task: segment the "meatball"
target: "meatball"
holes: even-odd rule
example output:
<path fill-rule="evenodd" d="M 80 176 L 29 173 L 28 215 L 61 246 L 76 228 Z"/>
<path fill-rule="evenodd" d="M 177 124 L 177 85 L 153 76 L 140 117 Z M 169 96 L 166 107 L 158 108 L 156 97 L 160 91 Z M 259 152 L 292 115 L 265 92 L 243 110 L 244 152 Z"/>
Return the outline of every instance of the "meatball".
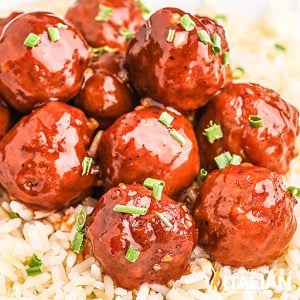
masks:
<path fill-rule="evenodd" d="M 98 149 L 98 155 L 102 169 L 104 182 L 108 187 L 116 185 L 120 183 L 142 183 L 148 177 L 164 180 L 166 184 L 165 193 L 169 195 L 173 195 L 190 186 L 199 170 L 199 156 L 197 143 L 194 131 L 190 122 L 182 116 L 171 112 L 168 112 L 174 119 L 171 125 L 184 139 L 184 145 L 180 144 L 171 134 L 171 129 L 162 124 L 159 119 L 164 110 L 157 108 L 142 108 L 126 114 L 118 119 L 116 122 L 103 133 Z"/>
<path fill-rule="evenodd" d="M 135 96 L 128 83 L 127 74 L 123 66 L 124 56 L 119 53 L 108 53 L 97 57 L 99 58 L 90 65 L 93 70 L 93 74 L 87 79 L 80 92 L 76 100 L 76 104 L 83 109 L 86 114 L 93 117 L 99 121 L 101 128 L 105 128 L 112 124 L 117 118 L 133 109 Z"/>
<path fill-rule="evenodd" d="M 0 139 L 6 134 L 8 130 L 10 125 L 11 117 L 10 112 L 6 105 L 2 102 L 1 97 L 0 98 Z"/>
<path fill-rule="evenodd" d="M 235 166 L 229 166 L 222 170 L 215 171 L 208 175 L 201 188 L 194 213 L 194 217 L 199 230 L 199 237 L 200 243 L 205 249 L 211 258 L 223 264 L 238 267 L 253 268 L 264 264 L 268 264 L 281 255 L 291 239 L 296 229 L 296 220 L 293 214 L 293 207 L 296 201 L 284 187 L 281 177 L 277 173 L 249 164 Z"/>
<path fill-rule="evenodd" d="M 87 223 L 87 236 L 91 243 L 95 257 L 99 260 L 105 273 L 111 276 L 118 286 L 128 289 L 138 288 L 143 282 L 166 284 L 172 279 L 177 279 L 183 274 L 187 267 L 189 257 L 197 241 L 197 230 L 191 215 L 185 212 L 181 206 L 164 194 L 159 202 L 152 197 L 151 191 L 138 184 L 129 185 L 121 184 L 111 189 L 99 200 L 93 213 Z M 122 213 L 114 211 L 117 205 L 133 206 L 146 209 L 143 215 L 133 215 L 129 213 Z M 130 246 L 139 252 L 137 259 L 127 260 L 126 255 Z"/>
<path fill-rule="evenodd" d="M 83 171 L 82 165 L 84 158 L 88 156 L 87 148 L 96 125 L 85 117 L 81 110 L 60 102 L 49 102 L 44 106 L 35 110 L 29 115 L 22 118 L 5 136 L 0 142 L 0 183 L 7 191 L 11 198 L 15 198 L 33 208 L 52 209 L 57 209 L 68 206 L 76 200 L 86 195 L 94 184 L 97 176 Z"/>
<path fill-rule="evenodd" d="M 0 92 L 5 98 L 7 102 L 17 110 L 24 113 L 29 112 L 33 108 L 49 101 L 67 101 L 76 95 L 80 89 L 83 79 L 84 71 L 88 65 L 89 57 L 87 44 L 71 24 L 66 22 L 62 19 L 50 13 L 42 12 L 32 12 L 34 13 L 23 14 L 11 21 L 2 33 L 0 41 Z M 55 36 L 51 38 L 50 31 L 58 33 L 55 43 Z"/>
<path fill-rule="evenodd" d="M 0 37 L 1 35 L 1 34 L 5 26 L 12 20 L 16 17 L 20 15 L 21 14 L 23 13 L 19 12 L 12 12 L 8 17 L 4 18 L 0 18 Z"/>
<path fill-rule="evenodd" d="M 143 25 L 144 21 L 141 11 L 135 0 L 78 0 L 75 5 L 68 10 L 66 17 L 69 20 L 80 30 L 90 45 L 94 47 L 101 47 L 107 45 L 112 48 L 116 48 L 123 51 L 126 50 L 128 43 L 126 39 L 130 35 L 122 34 L 122 30 L 124 30 L 130 34 L 135 32 Z"/>
<path fill-rule="evenodd" d="M 299 132 L 299 112 L 291 105 L 282 100 L 278 94 L 271 90 L 263 87 L 257 84 L 232 84 L 225 87 L 215 98 L 211 100 L 200 119 L 197 133 L 201 156 L 202 167 L 211 170 L 217 168 L 213 158 L 225 151 L 241 156 L 244 162 L 248 162 L 260 166 L 264 167 L 282 174 L 287 173 L 291 159 L 295 157 L 297 153 L 295 149 L 295 139 Z M 212 124 L 220 125 L 222 131 L 223 137 L 210 144 L 204 130 Z M 250 124 L 249 117 L 252 115 L 262 118 L 263 126 L 257 128 Z"/>
<path fill-rule="evenodd" d="M 126 62 L 130 78 L 139 96 L 144 97 L 150 97 L 166 105 L 172 106 L 178 110 L 183 111 L 194 110 L 206 104 L 209 97 L 225 85 L 230 78 L 230 68 L 228 64 L 223 64 L 224 56 L 228 55 L 228 45 L 225 36 L 224 29 L 211 19 L 204 17 L 200 17 L 196 18 L 178 9 L 172 8 L 164 8 L 155 13 L 137 33 L 130 43 L 127 51 Z M 200 40 L 197 32 L 205 33 L 210 41 L 214 36 L 220 38 L 220 43 L 219 47 L 213 47 L 210 42 L 207 43 Z M 194 25 L 190 31 L 184 29 L 180 22 L 181 18 L 188 18 Z M 174 37 L 172 37 L 172 30 L 176 30 Z"/>

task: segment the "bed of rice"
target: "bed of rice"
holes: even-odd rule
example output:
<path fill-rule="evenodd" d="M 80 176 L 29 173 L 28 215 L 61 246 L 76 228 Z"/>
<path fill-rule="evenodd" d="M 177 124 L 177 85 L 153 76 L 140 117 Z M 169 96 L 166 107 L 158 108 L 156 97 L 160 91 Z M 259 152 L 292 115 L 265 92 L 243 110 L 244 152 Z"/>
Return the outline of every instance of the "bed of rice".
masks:
<path fill-rule="evenodd" d="M 170 300 L 219 299 L 237 300 L 244 299 L 255 299 L 264 300 L 268 299 L 295 300 L 300 299 L 300 204 L 295 207 L 298 224 L 298 229 L 285 254 L 271 265 L 248 271 L 243 268 L 236 270 L 211 262 L 204 251 L 198 246 L 194 251 L 190 260 L 190 274 L 182 276 L 178 281 L 170 283 L 168 287 L 154 284 L 150 285 L 145 284 L 136 292 L 127 291 L 114 285 L 111 278 L 102 273 L 101 268 L 93 256 L 75 255 L 70 249 L 74 233 L 75 212 L 83 206 L 89 214 L 93 209 L 94 199 L 88 199 L 75 208 L 71 207 L 64 212 L 34 212 L 15 201 L 7 202 L 5 193 L 1 197 L 0 216 L 0 300 L 9 299 L 42 299 L 68 300 L 83 299 L 117 299 L 158 300 L 166 298 Z M 292 103 L 300 109 L 300 101 L 296 98 L 300 97 L 300 57 L 297 53 L 300 47 L 300 41 L 296 38 L 299 34 L 300 24 L 300 15 L 293 13 L 282 14 L 273 5 L 273 10 L 259 21 L 251 21 L 230 15 L 225 25 L 231 48 L 233 67 L 242 66 L 246 72 L 240 80 L 260 83 L 276 90 L 288 101 Z M 27 262 L 34 252 L 43 261 L 42 274 L 30 278 L 26 274 Z M 291 163 L 291 172 L 285 179 L 288 184 L 300 185 L 300 156 Z M 35 5 L 34 9 L 46 8 L 61 14 L 70 1 L 56 1 L 52 0 Z M 283 44 L 286 48 L 285 52 L 274 48 L 275 43 Z M 12 211 L 18 213 L 21 218 L 10 219 L 8 214 Z M 207 14 L 215 15 L 215 10 L 208 8 Z M 256 278 L 261 285 L 250 285 Z M 300 150 L 299 140 L 297 148 Z"/>

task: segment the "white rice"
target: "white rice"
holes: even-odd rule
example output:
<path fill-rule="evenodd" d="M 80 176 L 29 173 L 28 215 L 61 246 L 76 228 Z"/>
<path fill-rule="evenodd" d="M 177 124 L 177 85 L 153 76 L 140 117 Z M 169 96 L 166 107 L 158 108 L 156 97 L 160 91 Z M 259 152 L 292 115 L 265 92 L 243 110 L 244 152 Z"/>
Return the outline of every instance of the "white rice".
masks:
<path fill-rule="evenodd" d="M 128 300 L 132 299 L 141 300 L 198 300 L 218 299 L 237 300 L 265 300 L 269 299 L 292 300 L 300 299 L 300 203 L 294 208 L 297 218 L 298 228 L 288 248 L 282 257 L 273 262 L 271 266 L 263 266 L 254 270 L 247 270 L 243 268 L 235 269 L 212 262 L 208 258 L 207 253 L 197 246 L 190 259 L 190 274 L 184 275 L 178 280 L 167 286 L 144 284 L 134 293 L 115 286 L 111 278 L 102 273 L 99 263 L 92 256 L 73 253 L 70 248 L 75 231 L 73 227 L 77 210 L 83 207 L 90 213 L 93 209 L 94 201 L 89 198 L 83 204 L 60 213 L 40 211 L 36 212 L 15 201 L 8 202 L 2 198 L 0 209 L 0 300 L 12 299 L 29 300 L 44 300 L 48 299 L 61 300 L 105 299 Z M 278 7 L 274 6 L 262 20 L 252 21 L 242 19 L 237 16 L 229 16 L 225 26 L 231 49 L 233 67 L 242 66 L 246 72 L 240 80 L 246 82 L 256 82 L 274 89 L 280 93 L 282 97 L 300 109 L 300 56 L 298 55 L 300 47 L 299 35 L 300 25 L 300 15 L 293 13 L 282 13 Z M 61 15 L 72 0 L 52 1 L 43 1 L 30 9 L 53 10 Z M 27 262 L 34 252 L 43 261 L 42 274 L 32 277 L 26 275 Z M 300 185 L 300 156 L 291 163 L 291 171 L 286 180 L 288 184 Z M 243 279 L 244 285 L 237 282 L 234 288 L 225 287 L 226 280 L 237 277 Z M 252 279 L 261 280 L 262 288 L 253 288 L 250 284 Z M 279 51 L 274 46 L 275 42 L 286 46 L 286 52 Z M 21 218 L 10 219 L 8 214 L 12 211 L 18 213 Z M 214 9 L 208 8 L 207 13 L 212 16 L 217 13 Z M 274 280 L 283 279 L 283 287 L 275 284 Z M 300 152 L 300 139 L 296 144 Z M 284 277 L 281 272 L 288 272 Z M 222 278 L 222 285 L 218 288 L 220 282 Z M 212 269 L 215 274 L 212 279 Z"/>

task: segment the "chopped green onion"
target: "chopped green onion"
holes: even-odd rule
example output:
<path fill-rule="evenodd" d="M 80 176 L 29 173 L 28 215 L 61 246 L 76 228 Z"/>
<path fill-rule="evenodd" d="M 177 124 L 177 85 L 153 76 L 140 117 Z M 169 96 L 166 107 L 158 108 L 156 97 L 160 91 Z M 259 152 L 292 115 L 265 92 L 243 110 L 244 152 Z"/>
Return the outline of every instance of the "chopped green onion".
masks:
<path fill-rule="evenodd" d="M 66 29 L 69 27 L 67 25 L 60 23 L 58 23 L 57 26 L 57 28 L 62 29 Z"/>
<path fill-rule="evenodd" d="M 201 31 L 197 31 L 197 34 L 200 40 L 201 41 L 205 44 L 209 44 L 212 43 L 212 42 L 209 35 L 206 30 L 199 30 Z"/>
<path fill-rule="evenodd" d="M 286 51 L 285 45 L 284 47 L 282 44 L 275 43 L 274 46 L 275 48 L 281 51 Z"/>
<path fill-rule="evenodd" d="M 203 168 L 201 168 L 199 174 L 199 176 L 202 181 L 205 180 L 206 176 L 207 178 L 208 172 L 208 171 Z"/>
<path fill-rule="evenodd" d="M 289 186 L 288 189 L 288 190 L 294 198 L 298 200 L 299 202 L 300 198 L 300 188 L 298 187 L 293 186 Z"/>
<path fill-rule="evenodd" d="M 225 152 L 215 157 L 214 159 L 219 169 L 222 169 L 229 165 L 230 165 L 231 159 L 232 161 L 232 157 L 230 153 L 231 152 Z"/>
<path fill-rule="evenodd" d="M 95 18 L 96 21 L 102 21 L 106 22 L 110 20 L 112 16 L 113 10 L 112 8 L 104 5 L 99 5 L 99 11 L 96 17 Z"/>
<path fill-rule="evenodd" d="M 85 239 L 85 234 L 82 232 L 77 231 L 75 234 L 74 238 L 72 242 L 72 246 L 71 248 L 73 252 L 77 253 L 77 254 L 81 252 L 83 248 Z"/>
<path fill-rule="evenodd" d="M 221 39 L 220 35 L 219 35 L 215 33 L 213 36 L 213 51 L 215 54 L 219 54 L 221 51 Z"/>
<path fill-rule="evenodd" d="M 226 22 L 228 18 L 226 15 L 222 14 L 217 14 L 219 15 L 215 15 L 214 18 L 216 20 L 220 20 L 224 22 Z"/>
<path fill-rule="evenodd" d="M 171 125 L 174 119 L 174 117 L 167 112 L 165 111 L 163 112 L 162 112 L 159 118 L 159 122 L 160 122 L 165 125 L 165 126 L 169 128 Z"/>
<path fill-rule="evenodd" d="M 133 262 L 135 262 L 138 258 L 140 254 L 140 251 L 135 248 L 131 246 L 130 245 L 125 255 L 125 257 L 128 261 Z"/>
<path fill-rule="evenodd" d="M 240 79 L 242 76 L 243 75 L 245 74 L 245 69 L 242 67 L 239 67 L 235 68 L 232 72 L 232 78 L 235 79 Z"/>
<path fill-rule="evenodd" d="M 156 214 L 163 223 L 169 228 L 173 227 L 172 226 L 172 225 L 167 219 L 164 215 L 158 212 L 156 212 Z"/>
<path fill-rule="evenodd" d="M 143 14 L 149 14 L 150 12 L 150 10 L 146 7 L 142 1 L 143 0 L 137 0 L 137 3 L 140 8 L 140 10 L 141 10 Z"/>
<path fill-rule="evenodd" d="M 166 40 L 168 41 L 166 42 L 172 43 L 174 39 L 176 31 L 175 29 L 169 29 L 168 35 Z"/>
<path fill-rule="evenodd" d="M 207 138 L 209 143 L 213 144 L 216 140 L 221 139 L 223 137 L 223 133 L 220 125 L 218 124 L 216 124 L 211 121 L 209 127 L 204 130 L 203 135 L 206 135 Z"/>
<path fill-rule="evenodd" d="M 179 143 L 180 143 L 181 146 L 184 146 L 185 142 L 186 142 L 184 138 L 179 132 L 174 129 L 171 129 L 170 131 L 170 135 Z"/>
<path fill-rule="evenodd" d="M 188 14 L 183 15 L 180 19 L 180 23 L 183 28 L 187 31 L 192 31 L 194 29 L 196 24 L 195 23 Z"/>
<path fill-rule="evenodd" d="M 36 267 L 27 268 L 26 271 L 27 275 L 30 276 L 34 276 L 38 275 L 42 273 L 40 266 L 34 266 Z"/>
<path fill-rule="evenodd" d="M 59 40 L 60 38 L 60 36 L 58 28 L 50 27 L 49 26 L 48 31 L 49 37 L 52 42 L 55 42 Z"/>
<path fill-rule="evenodd" d="M 87 175 L 91 174 L 90 173 L 93 162 L 93 159 L 90 157 L 84 157 L 84 159 L 82 163 L 82 167 L 83 171 L 82 172 L 82 176 Z"/>
<path fill-rule="evenodd" d="M 263 121 L 262 117 L 255 115 L 249 115 L 248 119 L 251 126 L 251 127 L 256 128 L 264 127 L 263 126 Z"/>
<path fill-rule="evenodd" d="M 157 184 L 160 185 L 165 186 L 165 182 L 163 181 L 151 178 L 146 178 L 143 183 L 143 186 L 147 188 L 152 189 L 155 187 L 153 186 Z"/>
<path fill-rule="evenodd" d="M 223 65 L 230 65 L 230 53 L 229 52 L 225 52 L 223 55 Z"/>
<path fill-rule="evenodd" d="M 160 183 L 158 184 L 154 184 L 152 194 L 153 198 L 155 198 L 157 200 L 161 200 L 163 190 L 164 186 L 164 183 Z"/>
<path fill-rule="evenodd" d="M 113 209 L 114 212 L 125 213 L 136 215 L 145 215 L 147 213 L 147 209 L 145 208 L 138 207 L 134 206 L 121 205 L 117 204 Z"/>
<path fill-rule="evenodd" d="M 76 230 L 80 232 L 83 231 L 86 221 L 87 216 L 87 212 L 83 209 L 81 209 L 77 212 L 76 217 L 76 222 L 75 224 Z"/>
<path fill-rule="evenodd" d="M 28 265 L 30 268 L 38 266 L 40 267 L 42 265 L 42 261 L 38 258 L 36 254 L 33 254 L 28 263 Z"/>
<path fill-rule="evenodd" d="M 238 155 L 234 154 L 233 153 L 232 158 L 230 162 L 231 165 L 240 165 L 242 161 L 242 158 Z"/>
<path fill-rule="evenodd" d="M 90 47 L 90 49 L 94 55 L 101 55 L 105 53 L 113 53 L 118 51 L 118 49 L 116 48 L 112 48 L 107 45 L 97 48 Z"/>
<path fill-rule="evenodd" d="M 135 33 L 128 30 L 124 27 L 122 27 L 119 31 L 120 34 L 122 34 L 120 35 L 124 37 L 126 41 L 130 41 L 132 38 L 134 34 Z"/>
<path fill-rule="evenodd" d="M 33 48 L 39 44 L 41 40 L 41 37 L 33 33 L 30 33 L 27 37 L 24 42 L 24 45 L 28 47 Z"/>
<path fill-rule="evenodd" d="M 12 211 L 12 213 L 11 211 L 9 215 L 11 219 L 20 218 L 20 215 L 18 213 Z"/>

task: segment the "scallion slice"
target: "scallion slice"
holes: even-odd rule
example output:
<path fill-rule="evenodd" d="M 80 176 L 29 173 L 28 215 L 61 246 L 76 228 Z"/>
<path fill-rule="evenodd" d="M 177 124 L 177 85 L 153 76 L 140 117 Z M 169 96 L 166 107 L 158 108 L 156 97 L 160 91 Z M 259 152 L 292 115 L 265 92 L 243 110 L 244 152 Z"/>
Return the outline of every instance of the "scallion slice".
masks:
<path fill-rule="evenodd" d="M 179 132 L 172 128 L 170 131 L 170 135 L 182 146 L 184 146 L 186 142 L 185 139 Z"/>
<path fill-rule="evenodd" d="M 84 157 L 82 164 L 82 176 L 87 175 L 91 174 L 90 173 L 93 162 L 93 159 L 90 157 Z"/>
<path fill-rule="evenodd" d="M 214 159 L 219 169 L 222 169 L 229 165 L 230 165 L 230 163 L 232 159 L 232 154 L 231 156 L 230 152 L 225 152 L 215 157 Z"/>
<path fill-rule="evenodd" d="M 152 192 L 153 199 L 154 198 L 157 200 L 161 200 L 163 190 L 164 186 L 164 183 L 157 183 L 159 184 L 154 184 Z"/>
<path fill-rule="evenodd" d="M 122 27 L 121 29 L 120 27 L 119 33 L 122 34 L 120 35 L 124 37 L 126 41 L 130 41 L 134 35 L 134 32 L 132 32 L 128 30 L 124 27 Z"/>
<path fill-rule="evenodd" d="M 192 31 L 194 29 L 196 24 L 195 23 L 188 14 L 183 15 L 180 19 L 180 23 L 183 28 L 187 31 Z"/>
<path fill-rule="evenodd" d="M 86 221 L 87 216 L 87 212 L 83 209 L 81 209 L 77 212 L 76 217 L 76 222 L 75 224 L 76 230 L 80 232 L 83 231 Z"/>
<path fill-rule="evenodd" d="M 300 187 L 290 186 L 289 185 L 288 190 L 291 194 L 296 200 L 300 201 Z"/>
<path fill-rule="evenodd" d="M 72 242 L 72 246 L 71 248 L 73 252 L 77 253 L 77 254 L 81 252 L 83 248 L 85 239 L 85 234 L 82 232 L 77 231 L 75 234 L 74 238 Z"/>
<path fill-rule="evenodd" d="M 211 44 L 212 42 L 209 35 L 206 30 L 199 30 L 201 31 L 197 31 L 197 34 L 200 40 L 201 41 L 205 44 Z"/>
<path fill-rule="evenodd" d="M 213 46 L 212 48 L 214 53 L 216 54 L 220 54 L 221 50 L 221 39 L 220 35 L 219 35 L 215 33 L 214 35 L 213 33 Z"/>
<path fill-rule="evenodd" d="M 167 127 L 169 128 L 171 125 L 174 119 L 174 117 L 167 112 L 165 111 L 163 112 L 162 112 L 159 118 L 159 121 Z"/>
<path fill-rule="evenodd" d="M 264 127 L 263 126 L 263 118 L 257 115 L 249 115 L 248 119 L 251 126 L 251 127 L 256 128 Z"/>
<path fill-rule="evenodd" d="M 67 25 L 60 23 L 58 23 L 57 26 L 57 28 L 62 29 L 66 29 L 69 27 Z"/>
<path fill-rule="evenodd" d="M 114 53 L 118 51 L 118 49 L 116 48 L 112 48 L 106 45 L 98 48 L 96 48 L 90 47 L 90 51 L 95 55 L 101 55 L 105 53 Z"/>
<path fill-rule="evenodd" d="M 54 42 L 58 41 L 60 38 L 60 36 L 58 28 L 53 27 L 49 27 L 48 30 L 48 34 L 51 41 Z"/>
<path fill-rule="evenodd" d="M 230 162 L 231 165 L 240 165 L 242 161 L 242 158 L 238 155 L 234 154 L 233 153 L 232 158 Z"/>
<path fill-rule="evenodd" d="M 223 65 L 230 65 L 230 61 L 231 63 L 230 58 L 230 53 L 229 52 L 225 52 L 223 55 Z"/>
<path fill-rule="evenodd" d="M 24 42 L 24 45 L 28 47 L 33 48 L 39 44 L 41 40 L 41 37 L 33 33 L 30 33 L 26 38 Z"/>
<path fill-rule="evenodd" d="M 223 137 L 223 133 L 220 125 L 218 124 L 216 124 L 211 121 L 209 127 L 204 130 L 203 135 L 205 135 L 207 138 L 209 143 L 213 144 L 216 140 L 221 139 Z"/>
<path fill-rule="evenodd" d="M 12 211 L 12 213 L 11 211 L 9 215 L 11 219 L 20 218 L 20 215 L 18 213 Z"/>
<path fill-rule="evenodd" d="M 140 251 L 137 249 L 131 246 L 130 245 L 125 255 L 125 258 L 129 261 L 133 263 L 137 260 L 140 254 Z"/>
<path fill-rule="evenodd" d="M 113 9 L 111 7 L 103 5 L 99 5 L 99 11 L 96 17 L 95 18 L 96 21 L 101 21 L 106 22 L 110 20 L 112 16 L 113 12 Z"/>
<path fill-rule="evenodd" d="M 286 50 L 285 46 L 281 44 L 275 43 L 274 46 L 276 49 L 281 51 L 285 52 Z"/>
<path fill-rule="evenodd" d="M 244 68 L 242 67 L 239 67 L 235 68 L 232 72 L 232 78 L 236 80 L 236 79 L 240 79 L 246 72 Z"/>
<path fill-rule="evenodd" d="M 165 186 L 165 182 L 157 179 L 151 178 L 146 178 L 143 183 L 143 186 L 150 189 L 153 189 L 154 185 L 158 184 L 161 185 Z"/>
<path fill-rule="evenodd" d="M 121 205 L 117 204 L 113 209 L 114 212 L 122 213 L 126 213 L 136 215 L 145 215 L 147 213 L 147 209 L 145 208 L 138 207 L 134 206 Z"/>
<path fill-rule="evenodd" d="M 216 20 L 220 20 L 224 22 L 226 22 L 228 18 L 226 15 L 222 14 L 217 14 L 219 15 L 215 15 L 214 18 Z"/>
<path fill-rule="evenodd" d="M 199 176 L 202 181 L 205 180 L 208 174 L 208 171 L 203 168 L 201 168 L 199 174 Z"/>
<path fill-rule="evenodd" d="M 38 266 L 39 268 L 42 264 L 42 261 L 40 260 L 36 254 L 33 254 L 29 261 L 28 260 L 28 265 L 30 268 Z"/>
<path fill-rule="evenodd" d="M 169 29 L 168 35 L 166 40 L 168 41 L 166 42 L 172 43 L 174 39 L 176 31 L 175 29 Z"/>
<path fill-rule="evenodd" d="M 146 7 L 142 1 L 143 0 L 137 0 L 137 3 L 141 10 L 143 14 L 149 14 L 150 12 L 150 10 Z"/>
<path fill-rule="evenodd" d="M 156 214 L 163 223 L 169 228 L 173 227 L 172 226 L 172 225 L 167 219 L 164 215 L 158 212 L 156 212 Z"/>
<path fill-rule="evenodd" d="M 30 276 L 35 276 L 41 274 L 42 274 L 42 272 L 40 266 L 34 266 L 36 267 L 27 268 L 26 271 L 27 275 Z"/>

